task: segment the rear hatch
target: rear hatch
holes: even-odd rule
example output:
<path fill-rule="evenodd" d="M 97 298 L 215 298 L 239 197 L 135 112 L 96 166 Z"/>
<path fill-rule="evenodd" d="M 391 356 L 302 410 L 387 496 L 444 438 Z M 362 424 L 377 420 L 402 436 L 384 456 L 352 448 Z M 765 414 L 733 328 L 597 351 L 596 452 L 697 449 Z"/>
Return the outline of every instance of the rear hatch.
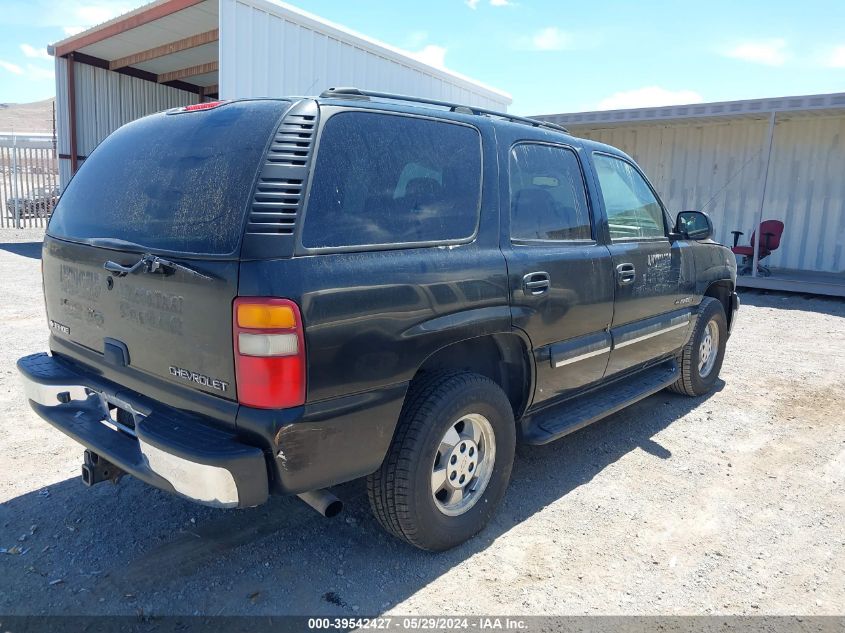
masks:
<path fill-rule="evenodd" d="M 149 375 L 232 400 L 236 399 L 232 333 L 232 303 L 237 293 L 240 243 L 256 177 L 270 141 L 289 102 L 270 100 L 232 102 L 200 110 L 181 110 L 145 117 L 119 129 L 101 143 L 81 167 L 64 192 L 48 226 L 43 255 L 43 275 L 48 319 L 59 350 L 83 348 L 108 378 L 110 367 Z"/>

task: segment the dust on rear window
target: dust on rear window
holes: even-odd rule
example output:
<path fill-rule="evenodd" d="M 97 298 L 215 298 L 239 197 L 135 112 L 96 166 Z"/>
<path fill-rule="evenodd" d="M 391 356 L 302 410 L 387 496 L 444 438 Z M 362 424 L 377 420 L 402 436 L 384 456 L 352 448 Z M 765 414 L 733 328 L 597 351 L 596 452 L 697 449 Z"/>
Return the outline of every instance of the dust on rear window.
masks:
<path fill-rule="evenodd" d="M 152 250 L 221 255 L 234 252 L 239 243 L 254 180 L 268 142 L 287 103 L 269 100 L 227 104 L 210 110 L 146 117 L 124 126 L 105 139 L 82 165 L 64 192 L 49 224 L 48 234 L 62 239 L 114 238 L 140 244 Z"/>

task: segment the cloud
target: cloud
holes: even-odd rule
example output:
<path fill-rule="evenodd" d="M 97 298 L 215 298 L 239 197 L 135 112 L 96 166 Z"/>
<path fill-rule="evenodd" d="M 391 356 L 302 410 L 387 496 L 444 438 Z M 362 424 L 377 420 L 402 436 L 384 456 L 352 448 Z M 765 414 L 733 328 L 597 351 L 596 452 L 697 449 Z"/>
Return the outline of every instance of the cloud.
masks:
<path fill-rule="evenodd" d="M 687 104 L 703 102 L 703 97 L 698 93 L 691 90 L 683 90 L 673 91 L 657 86 L 649 86 L 637 89 L 618 92 L 600 101 L 597 107 L 598 110 L 610 110 Z"/>
<path fill-rule="evenodd" d="M 131 10 L 132 5 L 122 2 L 99 2 L 75 7 L 75 14 L 83 24 L 93 25 L 103 23 L 121 14 Z"/>
<path fill-rule="evenodd" d="M 519 51 L 544 51 L 585 50 L 598 48 L 605 39 L 605 34 L 601 31 L 590 30 L 586 31 L 568 31 L 555 26 L 550 26 L 537 30 L 532 33 L 512 38 L 509 43 L 511 49 Z"/>
<path fill-rule="evenodd" d="M 68 35 L 76 33 L 130 11 L 148 2 L 148 0 L 27 0 L 23 2 L 5 2 L 3 8 L 3 25 L 20 25 L 31 27 L 62 29 Z"/>
<path fill-rule="evenodd" d="M 23 75 L 24 71 L 21 67 L 16 64 L 4 60 L 0 60 L 0 68 L 1 68 L 11 73 L 19 75 Z"/>
<path fill-rule="evenodd" d="M 21 50 L 25 56 L 30 58 L 45 59 L 49 60 L 52 59 L 45 48 L 38 48 L 26 43 L 20 45 Z"/>
<path fill-rule="evenodd" d="M 428 31 L 416 31 L 409 34 L 405 41 L 404 48 L 413 49 L 423 46 L 429 37 Z"/>
<path fill-rule="evenodd" d="M 406 40 L 405 52 L 410 56 L 424 63 L 441 69 L 445 68 L 445 56 L 447 52 L 447 47 L 434 44 L 426 44 L 429 34 L 425 31 L 417 31 L 410 34 Z"/>
<path fill-rule="evenodd" d="M 754 63 L 772 66 L 782 66 L 791 57 L 787 50 L 787 44 L 786 40 L 779 38 L 777 39 L 750 41 L 741 43 L 736 46 L 725 51 L 723 54 L 728 57 Z"/>
<path fill-rule="evenodd" d="M 489 0 L 490 6 L 498 7 L 509 6 L 513 6 L 513 3 L 508 0 Z M 475 10 L 479 5 L 481 0 L 465 0 L 465 4 L 471 9 Z"/>
<path fill-rule="evenodd" d="M 412 57 L 422 62 L 441 69 L 445 68 L 445 57 L 447 50 L 445 47 L 431 44 L 418 51 L 409 53 Z"/>
<path fill-rule="evenodd" d="M 36 66 L 32 64 L 28 64 L 25 73 L 27 78 L 34 81 L 42 81 L 49 80 L 51 81 L 55 79 L 55 74 L 53 68 L 44 68 Z"/>
<path fill-rule="evenodd" d="M 55 76 L 53 69 L 43 68 L 30 63 L 24 68 L 16 64 L 4 60 L 0 60 L 0 69 L 19 76 L 30 81 L 36 81 L 53 80 Z"/>
<path fill-rule="evenodd" d="M 825 65 L 831 68 L 845 68 L 845 45 L 834 47 L 827 59 Z"/>
<path fill-rule="evenodd" d="M 531 46 L 534 50 L 549 51 L 559 51 L 570 47 L 572 42 L 571 36 L 557 27 L 546 27 L 536 32 L 531 38 Z"/>

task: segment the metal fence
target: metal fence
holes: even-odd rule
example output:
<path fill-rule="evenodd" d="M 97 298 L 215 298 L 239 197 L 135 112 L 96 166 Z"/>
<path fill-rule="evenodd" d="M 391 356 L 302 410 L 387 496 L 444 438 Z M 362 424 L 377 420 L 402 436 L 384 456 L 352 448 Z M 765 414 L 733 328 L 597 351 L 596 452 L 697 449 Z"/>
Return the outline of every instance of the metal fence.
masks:
<path fill-rule="evenodd" d="M 28 135 L 0 134 L 0 228 L 16 228 L 45 227 L 60 193 L 55 137 L 49 134 L 32 134 Z"/>

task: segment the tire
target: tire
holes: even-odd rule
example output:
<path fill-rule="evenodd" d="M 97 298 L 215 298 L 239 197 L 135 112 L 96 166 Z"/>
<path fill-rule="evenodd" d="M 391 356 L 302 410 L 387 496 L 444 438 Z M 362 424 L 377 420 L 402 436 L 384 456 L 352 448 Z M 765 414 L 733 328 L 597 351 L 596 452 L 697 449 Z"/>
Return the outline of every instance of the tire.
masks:
<path fill-rule="evenodd" d="M 503 496 L 510 478 L 516 442 L 516 430 L 511 404 L 502 389 L 490 379 L 474 373 L 449 371 L 420 376 L 411 384 L 392 443 L 380 469 L 367 477 L 368 496 L 375 517 L 388 532 L 414 546 L 428 551 L 443 551 L 459 545 L 481 531 L 489 521 Z M 446 478 L 455 474 L 455 482 L 465 475 L 466 497 L 459 494 Z M 456 465 L 448 468 L 454 456 Z M 437 499 L 433 488 L 439 486 Z M 434 483 L 436 470 L 438 483 Z"/>
<path fill-rule="evenodd" d="M 678 362 L 681 375 L 668 389 L 674 392 L 690 396 L 701 396 L 710 392 L 713 388 L 720 372 L 724 357 L 728 332 L 726 316 L 721 302 L 715 298 L 705 297 L 700 304 L 699 313 L 693 334 L 678 356 Z M 712 340 L 715 333 L 710 329 L 710 346 L 705 343 L 709 328 L 713 328 L 718 339 L 714 347 Z M 702 353 L 709 349 L 708 359 L 702 366 Z M 711 353 L 716 355 L 710 359 Z"/>

